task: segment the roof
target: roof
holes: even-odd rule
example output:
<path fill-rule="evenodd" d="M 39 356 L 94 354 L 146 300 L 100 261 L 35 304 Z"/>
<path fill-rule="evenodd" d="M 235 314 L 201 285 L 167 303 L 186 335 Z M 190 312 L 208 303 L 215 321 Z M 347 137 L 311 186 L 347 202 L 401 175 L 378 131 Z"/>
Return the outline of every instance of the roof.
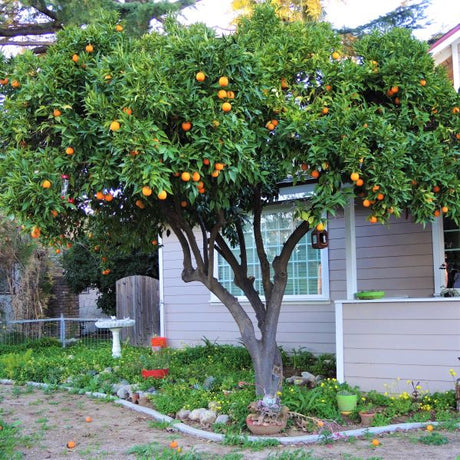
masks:
<path fill-rule="evenodd" d="M 435 49 L 438 48 L 443 49 L 443 47 L 439 46 L 445 42 L 445 46 L 446 46 L 450 45 L 456 38 L 460 38 L 460 23 L 454 27 L 450 30 L 434 43 L 430 47 L 429 51 L 433 54 Z M 458 33 L 458 37 L 454 37 L 457 35 Z"/>

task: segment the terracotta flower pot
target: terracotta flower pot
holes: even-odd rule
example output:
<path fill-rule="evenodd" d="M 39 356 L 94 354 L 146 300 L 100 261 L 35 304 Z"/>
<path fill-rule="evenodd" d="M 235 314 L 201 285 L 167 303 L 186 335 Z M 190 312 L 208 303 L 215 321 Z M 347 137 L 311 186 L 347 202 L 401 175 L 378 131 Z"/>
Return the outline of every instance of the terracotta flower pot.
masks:
<path fill-rule="evenodd" d="M 255 414 L 249 414 L 246 419 L 246 424 L 249 430 L 252 434 L 257 435 L 268 436 L 280 433 L 284 429 L 286 428 L 288 416 L 281 417 L 273 423 L 267 422 L 260 424 L 254 422 L 253 417 L 257 418 L 258 416 Z"/>
<path fill-rule="evenodd" d="M 370 412 L 360 411 L 359 414 L 361 418 L 361 424 L 366 427 L 371 426 L 375 416 L 376 415 L 375 412 Z"/>
<path fill-rule="evenodd" d="M 163 369 L 156 369 L 150 370 L 142 369 L 141 373 L 144 378 L 148 378 L 150 377 L 158 379 L 161 379 L 165 377 L 169 374 L 169 370 L 170 369 L 167 368 Z"/>

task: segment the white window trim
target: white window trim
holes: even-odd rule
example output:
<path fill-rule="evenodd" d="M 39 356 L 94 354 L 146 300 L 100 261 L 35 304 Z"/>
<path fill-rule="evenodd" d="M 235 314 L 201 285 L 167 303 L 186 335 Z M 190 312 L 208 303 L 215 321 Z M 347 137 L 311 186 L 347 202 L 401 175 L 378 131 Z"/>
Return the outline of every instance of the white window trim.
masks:
<path fill-rule="evenodd" d="M 431 224 L 432 232 L 433 260 L 434 291 L 433 296 L 440 296 L 440 292 L 445 283 L 445 275 L 444 271 L 440 268 L 445 262 L 444 237 L 444 231 L 443 220 L 442 218 L 438 218 Z"/>
<path fill-rule="evenodd" d="M 321 253 L 320 264 L 321 262 L 321 280 L 322 294 L 312 295 L 283 295 L 283 303 L 296 304 L 307 304 L 330 303 L 329 276 L 329 257 L 328 248 L 318 249 Z M 302 186 L 287 187 L 281 190 L 278 202 L 289 201 L 294 197 L 296 199 L 308 197 L 313 193 L 314 188 L 314 184 L 307 184 Z M 214 277 L 218 280 L 218 254 L 215 250 L 214 259 Z M 217 304 L 221 304 L 221 302 L 212 292 L 210 295 L 210 303 Z M 249 303 L 248 299 L 244 296 L 236 296 L 237 300 L 242 304 Z M 270 205 L 270 209 L 282 209 L 284 205 L 280 204 L 279 206 L 275 205 Z M 261 300 L 265 302 L 265 297 L 260 295 Z"/>

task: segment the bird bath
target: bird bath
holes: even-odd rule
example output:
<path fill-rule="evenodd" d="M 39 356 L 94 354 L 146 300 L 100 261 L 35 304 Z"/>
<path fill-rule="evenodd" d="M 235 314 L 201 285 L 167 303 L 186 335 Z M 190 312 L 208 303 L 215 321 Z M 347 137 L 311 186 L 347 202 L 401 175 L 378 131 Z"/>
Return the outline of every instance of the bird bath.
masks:
<path fill-rule="evenodd" d="M 120 334 L 120 329 L 124 327 L 131 327 L 135 324 L 135 320 L 128 318 L 120 319 L 116 319 L 116 317 L 112 317 L 109 319 L 105 319 L 99 320 L 94 324 L 98 328 L 110 329 L 112 333 L 112 337 L 113 341 L 112 346 L 112 355 L 115 359 L 121 357 Z"/>

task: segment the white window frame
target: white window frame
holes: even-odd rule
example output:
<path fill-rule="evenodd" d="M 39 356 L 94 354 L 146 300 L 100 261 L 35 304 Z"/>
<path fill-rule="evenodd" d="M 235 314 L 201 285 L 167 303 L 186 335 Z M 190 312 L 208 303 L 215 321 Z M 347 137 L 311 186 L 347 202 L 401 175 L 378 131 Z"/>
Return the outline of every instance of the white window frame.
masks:
<path fill-rule="evenodd" d="M 303 295 L 293 295 L 285 294 L 283 298 L 283 303 L 297 304 L 320 303 L 330 303 L 329 278 L 329 255 L 328 248 L 318 249 L 320 251 L 321 283 L 321 294 Z M 314 193 L 314 184 L 306 184 L 299 186 L 292 186 L 281 188 L 277 203 L 266 207 L 266 211 L 271 210 L 281 209 L 285 206 L 281 203 L 297 199 L 306 199 Z M 215 251 L 214 262 L 214 275 L 218 280 L 218 260 L 219 254 Z M 211 293 L 210 303 L 222 303 L 215 295 Z M 237 296 L 238 301 L 243 304 L 249 302 L 245 296 Z M 266 301 L 263 293 L 260 297 L 262 301 Z"/>

